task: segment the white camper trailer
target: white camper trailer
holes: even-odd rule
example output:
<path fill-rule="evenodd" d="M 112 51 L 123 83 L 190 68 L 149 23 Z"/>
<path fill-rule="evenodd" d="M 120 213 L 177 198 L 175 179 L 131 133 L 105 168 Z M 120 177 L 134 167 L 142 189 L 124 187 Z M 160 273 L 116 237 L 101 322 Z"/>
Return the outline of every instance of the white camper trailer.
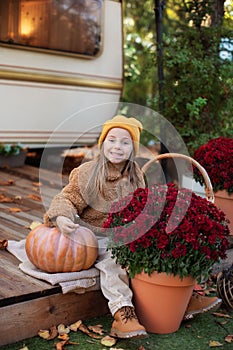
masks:
<path fill-rule="evenodd" d="M 32 146 L 44 145 L 50 143 L 55 145 L 91 144 L 96 142 L 102 123 L 113 116 L 116 111 L 121 95 L 123 70 L 122 65 L 122 2 L 115 0 L 0 0 L 0 142 L 10 143 L 17 142 Z"/>

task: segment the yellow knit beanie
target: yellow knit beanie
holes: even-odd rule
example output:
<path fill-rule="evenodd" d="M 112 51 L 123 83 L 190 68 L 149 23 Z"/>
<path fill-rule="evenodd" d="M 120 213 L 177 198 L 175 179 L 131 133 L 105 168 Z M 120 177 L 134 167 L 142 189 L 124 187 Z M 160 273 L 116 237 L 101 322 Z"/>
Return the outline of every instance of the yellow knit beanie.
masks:
<path fill-rule="evenodd" d="M 115 128 L 122 128 L 128 131 L 130 134 L 134 142 L 134 146 L 135 154 L 137 153 L 139 149 L 140 133 L 143 129 L 143 127 L 141 123 L 136 119 L 131 117 L 131 118 L 126 117 L 122 115 L 118 115 L 107 121 L 103 124 L 102 131 L 102 132 L 99 138 L 98 145 L 100 149 L 101 145 L 104 141 L 106 136 L 110 129 Z"/>

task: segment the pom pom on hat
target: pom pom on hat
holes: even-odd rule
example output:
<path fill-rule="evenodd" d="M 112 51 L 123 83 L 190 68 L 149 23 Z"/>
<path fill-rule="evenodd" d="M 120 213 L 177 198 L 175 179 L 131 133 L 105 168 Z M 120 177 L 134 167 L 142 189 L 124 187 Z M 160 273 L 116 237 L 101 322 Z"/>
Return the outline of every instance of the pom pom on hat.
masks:
<path fill-rule="evenodd" d="M 102 146 L 101 145 L 104 141 L 106 136 L 109 131 L 110 130 L 114 128 L 122 128 L 128 131 L 130 134 L 134 143 L 134 147 L 135 153 L 137 153 L 139 149 L 140 133 L 143 129 L 143 127 L 141 123 L 136 119 L 131 117 L 131 118 L 126 117 L 121 115 L 118 115 L 107 121 L 103 124 L 101 136 L 100 134 L 98 144 L 100 148 Z"/>

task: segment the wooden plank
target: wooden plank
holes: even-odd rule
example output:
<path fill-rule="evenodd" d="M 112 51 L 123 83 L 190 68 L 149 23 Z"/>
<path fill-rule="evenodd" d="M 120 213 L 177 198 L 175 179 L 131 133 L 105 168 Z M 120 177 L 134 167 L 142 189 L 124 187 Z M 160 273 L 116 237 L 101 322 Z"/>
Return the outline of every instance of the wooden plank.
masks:
<path fill-rule="evenodd" d="M 0 178 L 2 182 L 6 182 L 10 179 L 15 182 L 11 185 L 7 186 L 0 185 L 0 193 L 6 196 L 11 198 L 13 202 L 9 203 L 0 203 L 0 229 L 2 233 L 7 231 L 6 227 L 9 228 L 10 234 L 11 235 L 14 233 L 12 227 L 15 227 L 16 231 L 16 236 L 19 229 L 20 231 L 20 240 L 22 237 L 22 228 L 26 228 L 29 227 L 32 221 L 42 221 L 44 213 L 46 209 L 44 205 L 48 206 L 50 204 L 51 200 L 57 192 L 57 189 L 54 189 L 51 185 L 50 187 L 46 186 L 43 190 L 43 203 L 30 198 L 31 195 L 35 194 L 36 196 L 40 196 L 40 187 L 36 187 L 31 180 L 17 177 L 19 176 L 14 174 L 9 175 L 6 171 L 0 171 Z M 21 212 L 11 212 L 10 209 L 15 207 L 20 208 Z M 38 169 L 33 170 L 34 177 L 38 173 Z M 4 237 L 0 237 L 2 239 L 12 239 L 12 237 L 5 237 L 5 234 Z M 28 230 L 24 230 L 26 236 L 29 232 Z M 29 167 L 30 171 L 32 167 Z M 50 173 L 50 178 L 52 176 Z"/>
<path fill-rule="evenodd" d="M 35 182 L 39 180 L 48 185 L 52 185 L 59 188 L 61 183 L 66 184 L 68 181 L 68 176 L 57 173 L 47 169 L 33 167 L 28 165 L 24 165 L 23 167 L 7 169 L 0 169 L 4 172 L 6 172 L 9 174 L 15 174 L 16 176 L 25 178 Z"/>
<path fill-rule="evenodd" d="M 20 225 L 19 225 L 13 221 L 11 221 L 12 219 L 11 220 L 12 217 L 11 216 L 9 221 L 7 218 L 6 220 L 5 214 L 0 212 L 0 239 L 5 239 L 20 240 L 25 238 L 29 229 L 25 227 Z"/>
<path fill-rule="evenodd" d="M 1 279 L 0 298 L 0 307 L 4 305 L 4 306 L 14 302 L 18 302 L 18 299 L 23 300 L 24 296 L 32 294 L 31 298 L 35 298 L 35 296 L 40 296 L 43 292 L 45 295 L 47 290 L 52 290 L 61 291 L 61 288 L 57 286 L 53 286 L 48 283 L 32 277 L 24 273 L 20 270 L 18 266 L 19 262 L 13 255 L 6 251 L 1 251 L 0 260 Z"/>
<path fill-rule="evenodd" d="M 1 317 L 0 318 L 0 327 L 1 333 L 0 342 L 0 346 L 13 343 L 36 335 L 40 329 L 47 329 L 54 325 L 57 325 L 61 323 L 68 325 L 80 319 L 83 320 L 105 314 L 107 314 L 108 310 L 106 299 L 102 295 L 101 291 L 95 291 L 82 294 L 71 293 L 65 294 L 58 294 L 24 302 L 0 308 Z"/>
<path fill-rule="evenodd" d="M 30 226 L 32 221 L 43 221 L 43 216 L 49 205 L 52 199 L 59 190 L 50 184 L 50 186 L 42 184 L 38 186 L 31 180 L 27 178 L 20 178 L 17 173 L 15 173 L 10 175 L 10 179 L 13 181 L 13 185 L 6 186 L 0 185 L 0 193 L 12 199 L 13 202 L 0 204 L 0 218 L 6 218 L 10 221 L 17 221 L 19 225 L 26 226 Z M 0 171 L 0 178 L 2 182 L 7 182 L 9 179 L 9 174 L 3 171 Z M 17 207 L 22 211 L 17 213 L 15 212 L 11 213 L 10 210 L 13 207 Z M 36 201 L 33 197 L 34 195 L 39 198 L 41 197 L 42 201 Z M 32 171 L 34 176 L 38 175 L 38 169 Z M 53 173 L 50 174 L 50 179 L 53 178 Z M 21 220 L 25 220 L 24 224 Z M 29 167 L 29 168 L 31 172 L 31 167 Z M 22 176 L 21 172 L 20 176 Z"/>

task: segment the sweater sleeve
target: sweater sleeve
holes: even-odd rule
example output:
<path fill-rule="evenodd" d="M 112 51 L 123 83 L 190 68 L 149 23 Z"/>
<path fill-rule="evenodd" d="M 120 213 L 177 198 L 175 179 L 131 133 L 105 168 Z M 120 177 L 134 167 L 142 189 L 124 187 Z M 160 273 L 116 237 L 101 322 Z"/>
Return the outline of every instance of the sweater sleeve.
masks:
<path fill-rule="evenodd" d="M 64 216 L 70 219 L 74 222 L 77 214 L 79 215 L 82 213 L 83 209 L 87 207 L 87 204 L 83 198 L 81 194 L 79 183 L 79 176 L 80 172 L 78 167 L 72 170 L 69 178 L 69 182 L 60 193 L 55 196 L 52 201 L 48 210 L 44 216 L 44 221 L 45 225 L 50 226 L 54 226 L 54 221 L 57 216 Z"/>

